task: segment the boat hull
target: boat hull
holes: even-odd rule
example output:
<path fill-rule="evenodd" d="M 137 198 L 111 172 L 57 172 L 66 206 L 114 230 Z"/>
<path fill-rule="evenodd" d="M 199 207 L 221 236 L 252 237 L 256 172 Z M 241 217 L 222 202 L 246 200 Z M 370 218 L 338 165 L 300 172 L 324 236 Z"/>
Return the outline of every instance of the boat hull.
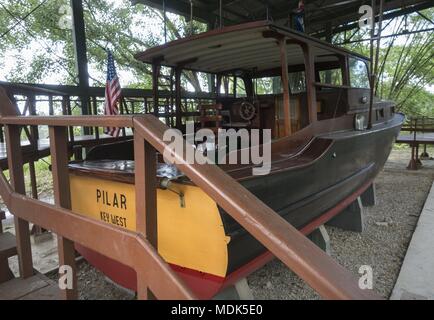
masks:
<path fill-rule="evenodd" d="M 345 132 L 328 134 L 319 138 L 333 141 L 326 148 L 321 156 L 308 164 L 282 171 L 272 175 L 247 180 L 241 182 L 244 186 L 296 228 L 301 229 L 319 217 L 333 208 L 356 192 L 360 192 L 367 183 L 373 181 L 383 167 L 389 156 L 395 141 L 398 136 L 402 117 L 398 116 L 394 121 L 379 126 L 372 132 L 360 132 L 353 134 Z M 220 209 L 227 234 L 232 238 L 228 246 L 229 258 L 228 275 L 244 265 L 248 261 L 262 254 L 266 249 L 226 213 Z M 303 157 L 302 153 L 299 157 Z"/>
<path fill-rule="evenodd" d="M 309 146 L 291 159 L 294 165 L 288 168 L 284 168 L 267 176 L 260 176 L 239 180 L 245 187 L 303 233 L 307 235 L 339 213 L 366 191 L 384 165 L 391 151 L 393 144 L 399 133 L 403 119 L 402 115 L 396 115 L 392 120 L 375 126 L 374 130 L 357 132 L 353 131 L 344 131 L 324 134 L 316 137 Z M 215 205 L 224 230 L 224 234 L 229 240 L 224 243 L 226 250 L 226 257 L 219 268 L 225 268 L 224 272 L 205 272 L 199 268 L 190 268 L 184 264 L 171 263 L 170 259 L 165 259 L 200 299 L 210 299 L 223 289 L 256 270 L 272 259 L 272 254 L 268 251 L 223 210 Z M 136 273 L 131 269 L 85 248 L 78 246 L 78 251 L 91 263 L 116 282 L 132 290 L 136 289 Z"/>

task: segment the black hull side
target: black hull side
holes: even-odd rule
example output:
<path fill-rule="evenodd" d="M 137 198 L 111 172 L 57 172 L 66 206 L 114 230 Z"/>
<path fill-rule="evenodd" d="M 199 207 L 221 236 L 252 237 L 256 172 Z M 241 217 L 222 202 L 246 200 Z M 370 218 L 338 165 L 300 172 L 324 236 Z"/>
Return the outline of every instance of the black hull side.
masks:
<path fill-rule="evenodd" d="M 268 176 L 257 177 L 241 182 L 244 186 L 296 228 L 300 229 L 340 203 L 363 186 L 373 180 L 382 169 L 390 154 L 395 140 L 399 133 L 403 120 L 403 115 L 396 115 L 391 121 L 375 126 L 372 130 L 361 132 L 356 131 L 338 132 L 317 137 L 314 139 L 331 139 L 332 143 L 319 158 L 303 166 L 291 168 Z M 230 274 L 266 251 L 266 249 L 234 220 L 220 208 L 226 234 L 232 238 L 228 246 L 229 263 L 227 274 Z"/>

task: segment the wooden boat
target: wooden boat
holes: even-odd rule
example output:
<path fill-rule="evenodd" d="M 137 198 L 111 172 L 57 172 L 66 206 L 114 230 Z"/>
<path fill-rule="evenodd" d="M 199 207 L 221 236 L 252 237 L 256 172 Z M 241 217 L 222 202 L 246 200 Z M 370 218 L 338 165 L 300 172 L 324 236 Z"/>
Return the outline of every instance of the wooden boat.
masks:
<path fill-rule="evenodd" d="M 138 60 L 154 65 L 154 101 L 158 101 L 158 71 L 161 65 L 175 69 L 176 83 L 176 110 L 167 121 L 185 132 L 185 123 L 181 116 L 181 104 L 180 93 L 182 69 L 204 72 L 213 75 L 215 100 L 201 109 L 212 109 L 213 113 L 198 113 L 195 119 L 199 127 L 228 128 L 271 129 L 273 141 L 271 147 L 271 171 L 268 175 L 252 176 L 252 165 L 222 165 L 225 171 L 303 233 L 308 234 L 335 216 L 366 191 L 386 162 L 404 119 L 403 115 L 395 113 L 393 102 L 374 100 L 371 108 L 367 58 L 288 29 L 265 22 L 256 22 L 204 33 L 156 47 L 137 55 Z M 158 190 L 158 249 L 160 254 L 185 281 L 201 299 L 212 298 L 223 289 L 262 266 L 273 257 L 268 251 L 215 203 L 208 195 L 183 176 L 177 169 L 162 163 L 160 156 L 158 174 L 161 184 Z M 70 163 L 70 175 L 73 210 L 119 227 L 135 230 L 134 158 L 133 143 L 129 141 L 99 146 L 89 151 L 85 161 Z M 83 247 L 77 247 L 83 256 L 115 281 L 128 288 L 135 290 L 135 274 L 133 270 Z M 266 81 L 275 88 L 272 92 L 256 92 L 258 81 Z M 248 103 L 251 114 L 242 114 L 244 101 Z"/>

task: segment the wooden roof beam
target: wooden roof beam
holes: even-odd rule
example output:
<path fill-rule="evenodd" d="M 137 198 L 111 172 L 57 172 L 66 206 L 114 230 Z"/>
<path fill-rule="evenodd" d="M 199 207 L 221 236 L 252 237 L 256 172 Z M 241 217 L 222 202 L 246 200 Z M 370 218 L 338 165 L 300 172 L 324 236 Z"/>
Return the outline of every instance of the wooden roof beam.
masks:
<path fill-rule="evenodd" d="M 419 1 L 419 3 L 412 6 L 406 7 L 402 9 L 392 11 L 389 9 L 395 7 L 392 5 L 400 1 L 395 1 L 393 2 L 385 3 L 385 11 L 391 11 L 385 14 L 383 16 L 383 21 L 392 19 L 403 15 L 408 14 L 429 8 L 433 6 L 431 1 Z M 334 23 L 334 28 L 331 32 L 334 34 L 354 29 L 359 27 L 358 23 L 358 19 L 359 15 L 351 15 L 355 17 L 351 21 L 355 21 L 346 25 L 342 25 L 344 20 L 350 20 L 350 15 L 340 18 L 336 18 L 337 22 Z M 323 37 L 326 31 L 320 30 L 313 34 L 317 37 Z M 319 25 L 322 23 L 324 26 L 325 20 L 318 20 L 313 25 Z M 378 21 L 378 16 L 375 17 L 376 21 Z"/>

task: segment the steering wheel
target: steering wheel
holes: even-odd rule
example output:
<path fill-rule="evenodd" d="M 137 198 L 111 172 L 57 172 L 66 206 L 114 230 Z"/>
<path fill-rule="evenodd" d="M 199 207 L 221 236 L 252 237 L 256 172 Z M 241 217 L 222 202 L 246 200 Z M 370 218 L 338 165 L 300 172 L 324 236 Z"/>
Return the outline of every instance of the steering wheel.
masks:
<path fill-rule="evenodd" d="M 251 121 L 256 115 L 256 110 L 255 105 L 247 101 L 245 101 L 241 103 L 240 108 L 240 116 L 243 120 L 247 121 Z"/>

